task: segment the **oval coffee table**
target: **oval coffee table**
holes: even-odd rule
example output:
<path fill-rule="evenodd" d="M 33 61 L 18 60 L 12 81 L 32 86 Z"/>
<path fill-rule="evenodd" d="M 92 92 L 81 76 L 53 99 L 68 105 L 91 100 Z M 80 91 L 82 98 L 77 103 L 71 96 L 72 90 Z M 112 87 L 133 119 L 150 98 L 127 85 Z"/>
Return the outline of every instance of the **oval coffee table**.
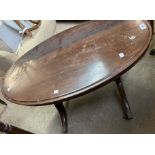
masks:
<path fill-rule="evenodd" d="M 132 119 L 132 113 L 129 106 L 120 76 L 128 70 L 143 56 L 149 45 L 151 39 L 152 33 L 150 25 L 146 21 L 142 21 L 89 21 L 74 27 L 56 35 L 35 47 L 19 59 L 15 63 L 6 74 L 2 87 L 2 93 L 6 99 L 17 104 L 29 106 L 38 106 L 50 104 L 54 104 L 60 115 L 62 123 L 63 133 L 67 132 L 67 118 L 63 102 L 87 93 L 100 87 L 112 81 L 115 81 L 118 87 L 122 101 L 121 105 L 122 105 L 125 119 Z M 9 133 L 13 132 L 16 127 L 0 122 L 1 130 Z"/>

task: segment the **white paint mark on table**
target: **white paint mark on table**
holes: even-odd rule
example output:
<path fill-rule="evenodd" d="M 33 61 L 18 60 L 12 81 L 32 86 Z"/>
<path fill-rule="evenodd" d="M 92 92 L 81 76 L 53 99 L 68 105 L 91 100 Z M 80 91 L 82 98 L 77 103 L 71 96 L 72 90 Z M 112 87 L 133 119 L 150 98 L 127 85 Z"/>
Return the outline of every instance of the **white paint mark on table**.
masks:
<path fill-rule="evenodd" d="M 130 40 L 133 40 L 137 37 L 134 35 L 130 36 L 129 37 Z"/>
<path fill-rule="evenodd" d="M 143 23 L 139 25 L 140 29 L 143 30 L 147 28 L 147 26 Z"/>
<path fill-rule="evenodd" d="M 7 90 L 9 93 L 11 89 L 9 88 L 11 87 L 7 88 Z"/>
<path fill-rule="evenodd" d="M 59 92 L 59 90 L 54 90 L 53 94 L 58 94 Z"/>
<path fill-rule="evenodd" d="M 120 54 L 119 52 L 119 57 L 122 58 L 126 57 L 125 56 L 125 55 L 122 51 Z"/>

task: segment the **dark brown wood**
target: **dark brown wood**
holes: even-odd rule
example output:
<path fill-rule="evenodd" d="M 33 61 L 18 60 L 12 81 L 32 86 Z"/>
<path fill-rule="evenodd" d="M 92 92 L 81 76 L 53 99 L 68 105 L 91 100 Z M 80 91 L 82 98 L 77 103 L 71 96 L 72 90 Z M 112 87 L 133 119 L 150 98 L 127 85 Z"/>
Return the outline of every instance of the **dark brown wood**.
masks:
<path fill-rule="evenodd" d="M 4 123 L 1 121 L 0 122 L 0 131 L 8 134 L 32 134 L 32 132 L 27 131 L 17 127 Z M 4 101 L 0 99 L 0 103 L 7 106 L 7 105 Z"/>
<path fill-rule="evenodd" d="M 149 22 L 151 26 L 152 30 L 152 34 L 154 34 L 154 20 L 149 20 Z M 150 53 L 150 55 L 155 55 L 155 49 L 152 49 Z"/>
<path fill-rule="evenodd" d="M 58 102 L 54 104 L 60 115 L 61 120 L 62 124 L 62 129 L 63 133 L 67 133 L 68 129 L 67 116 L 65 108 L 62 102 Z"/>
<path fill-rule="evenodd" d="M 122 81 L 120 77 L 115 80 L 117 85 L 118 90 L 120 94 L 121 100 L 122 109 L 124 114 L 124 118 L 127 119 L 132 119 L 133 117 L 133 115 L 130 108 L 126 95 Z"/>
<path fill-rule="evenodd" d="M 151 26 L 145 21 L 90 21 L 85 23 L 84 23 L 56 35 L 37 46 L 20 58 L 11 68 L 7 74 L 2 89 L 3 95 L 9 100 L 18 104 L 29 105 L 42 105 L 70 99 L 81 95 L 93 90 L 110 82 L 119 75 L 119 76 L 125 72 L 142 57 L 146 50 L 151 39 Z M 123 53 L 125 57 L 120 58 L 119 54 Z M 139 28 L 141 24 L 144 29 Z"/>
<path fill-rule="evenodd" d="M 152 30 L 152 34 L 154 34 L 154 20 L 149 20 L 149 22 L 151 26 Z"/>
<path fill-rule="evenodd" d="M 152 49 L 150 53 L 150 55 L 155 56 L 155 49 Z"/>
<path fill-rule="evenodd" d="M 145 21 L 90 21 L 83 24 L 81 24 L 56 35 L 42 43 L 31 50 L 19 59 L 17 61 L 10 69 L 6 75 L 5 79 L 2 86 L 2 92 L 5 98 L 15 103 L 29 106 L 34 105 L 38 105 L 55 104 L 62 120 L 63 132 L 67 132 L 67 117 L 62 102 L 80 96 L 100 87 L 116 79 L 117 78 L 116 82 L 122 98 L 123 102 L 122 106 L 124 110 L 125 115 L 128 119 L 132 117 L 131 112 L 126 97 L 121 81 L 119 79 L 120 76 L 131 68 L 142 57 L 149 46 L 152 34 L 151 26 Z"/>
<path fill-rule="evenodd" d="M 4 123 L 0 121 L 0 131 L 5 133 L 12 134 L 33 134 L 30 132 L 17 127 L 7 124 Z"/>
<path fill-rule="evenodd" d="M 4 101 L 0 99 L 0 103 L 4 105 L 7 105 Z"/>

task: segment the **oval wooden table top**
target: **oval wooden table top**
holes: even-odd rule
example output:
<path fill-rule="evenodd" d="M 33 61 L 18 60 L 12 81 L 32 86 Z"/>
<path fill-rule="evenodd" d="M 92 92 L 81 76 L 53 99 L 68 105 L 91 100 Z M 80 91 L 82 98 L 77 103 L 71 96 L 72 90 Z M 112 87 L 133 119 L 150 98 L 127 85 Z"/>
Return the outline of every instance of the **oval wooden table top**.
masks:
<path fill-rule="evenodd" d="M 19 59 L 10 69 L 6 75 L 2 88 L 3 95 L 9 100 L 18 104 L 29 105 L 43 105 L 51 102 L 51 103 L 64 100 L 69 99 L 90 91 L 111 81 L 125 72 L 141 58 L 149 45 L 151 38 L 151 27 L 147 22 L 138 20 L 139 21 L 89 21 L 74 27 L 56 35 L 35 47 Z"/>

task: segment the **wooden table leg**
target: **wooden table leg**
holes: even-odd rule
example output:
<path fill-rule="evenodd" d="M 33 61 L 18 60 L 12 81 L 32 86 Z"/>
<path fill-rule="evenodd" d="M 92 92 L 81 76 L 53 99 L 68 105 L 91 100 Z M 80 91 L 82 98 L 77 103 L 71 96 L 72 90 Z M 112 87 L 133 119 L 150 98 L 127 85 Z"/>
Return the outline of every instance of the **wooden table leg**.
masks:
<path fill-rule="evenodd" d="M 12 134 L 33 134 L 30 132 L 17 127 L 7 124 L 4 123 L 0 121 L 0 131 L 5 133 Z"/>
<path fill-rule="evenodd" d="M 5 102 L 0 99 L 0 103 L 4 105 L 7 105 Z"/>
<path fill-rule="evenodd" d="M 154 21 L 153 20 L 149 20 L 150 26 L 151 24 L 152 32 L 152 36 L 154 33 Z M 150 53 L 150 55 L 155 55 L 155 49 L 152 49 Z"/>
<path fill-rule="evenodd" d="M 60 115 L 62 124 L 62 129 L 63 133 L 67 133 L 68 128 L 67 121 L 67 116 L 65 108 L 62 102 L 58 102 L 54 104 Z"/>
<path fill-rule="evenodd" d="M 152 29 L 152 34 L 154 34 L 154 20 L 149 20 L 150 25 Z"/>
<path fill-rule="evenodd" d="M 151 55 L 155 56 L 155 49 L 152 49 L 150 53 L 150 55 Z"/>
<path fill-rule="evenodd" d="M 121 103 L 124 115 L 124 118 L 127 119 L 132 119 L 133 117 L 133 115 L 130 108 L 126 95 L 123 85 L 121 78 L 120 77 L 115 80 L 121 97 L 122 102 L 121 100 Z"/>
<path fill-rule="evenodd" d="M 4 123 L 0 121 L 0 131 L 5 133 L 12 134 L 33 134 L 30 132 L 17 127 L 7 124 Z M 7 105 L 4 101 L 0 100 L 0 103 L 6 105 Z"/>
<path fill-rule="evenodd" d="M 0 121 L 0 131 L 3 132 L 10 134 L 31 134 L 31 132 L 23 130 L 23 129 L 7 124 L 4 123 Z M 62 127 L 63 133 L 67 133 L 67 116 L 65 108 L 62 102 L 58 102 L 54 104 L 60 115 L 62 123 Z M 7 105 L 4 101 L 0 100 L 1 103 L 5 105 Z"/>

